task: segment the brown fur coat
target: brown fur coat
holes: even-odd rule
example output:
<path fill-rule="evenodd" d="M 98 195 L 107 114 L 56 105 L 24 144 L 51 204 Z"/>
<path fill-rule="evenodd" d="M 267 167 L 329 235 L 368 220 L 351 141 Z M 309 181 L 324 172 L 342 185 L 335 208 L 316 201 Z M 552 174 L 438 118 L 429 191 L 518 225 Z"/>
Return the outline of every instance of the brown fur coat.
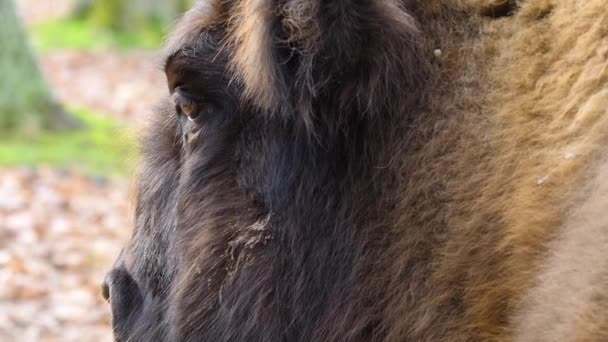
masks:
<path fill-rule="evenodd" d="M 608 154 L 608 0 L 280 0 L 204 0 L 181 21 L 168 45 L 166 69 L 173 101 L 166 101 L 144 137 L 135 234 L 108 280 L 117 340 L 295 341 L 608 341 L 608 180 Z M 210 106 L 189 124 L 183 113 L 204 105 Z"/>

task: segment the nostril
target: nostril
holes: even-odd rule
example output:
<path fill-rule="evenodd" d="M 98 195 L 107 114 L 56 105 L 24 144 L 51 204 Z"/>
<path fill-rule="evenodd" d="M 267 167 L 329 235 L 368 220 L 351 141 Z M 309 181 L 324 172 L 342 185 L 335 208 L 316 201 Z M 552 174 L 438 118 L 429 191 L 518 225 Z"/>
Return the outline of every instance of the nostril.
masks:
<path fill-rule="evenodd" d="M 138 286 L 130 274 L 123 268 L 115 268 L 106 275 L 101 285 L 102 295 L 113 307 L 122 305 L 125 303 L 133 303 L 141 300 L 141 293 Z"/>
<path fill-rule="evenodd" d="M 122 267 L 114 269 L 106 275 L 101 285 L 102 289 L 102 295 L 110 304 L 112 315 L 112 322 L 115 335 L 115 341 L 125 341 L 130 339 L 121 337 L 133 329 L 134 321 L 139 320 L 142 313 L 144 301 L 141 290 L 129 272 Z"/>
<path fill-rule="evenodd" d="M 110 277 L 108 274 L 104 279 L 101 286 L 102 293 L 103 297 L 106 301 L 110 302 Z"/>

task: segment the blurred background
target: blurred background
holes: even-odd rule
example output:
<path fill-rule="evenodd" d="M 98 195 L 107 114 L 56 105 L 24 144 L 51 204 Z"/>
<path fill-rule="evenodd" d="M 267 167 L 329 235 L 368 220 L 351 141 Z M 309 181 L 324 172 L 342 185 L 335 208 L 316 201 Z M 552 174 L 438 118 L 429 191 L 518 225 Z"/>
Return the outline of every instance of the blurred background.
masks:
<path fill-rule="evenodd" d="M 155 104 L 166 92 L 159 51 L 168 30 L 181 13 L 191 6 L 191 0 L 0 0 L 0 341 L 112 341 L 109 307 L 99 293 L 101 280 L 131 233 L 132 185 L 137 157 L 136 134 Z"/>

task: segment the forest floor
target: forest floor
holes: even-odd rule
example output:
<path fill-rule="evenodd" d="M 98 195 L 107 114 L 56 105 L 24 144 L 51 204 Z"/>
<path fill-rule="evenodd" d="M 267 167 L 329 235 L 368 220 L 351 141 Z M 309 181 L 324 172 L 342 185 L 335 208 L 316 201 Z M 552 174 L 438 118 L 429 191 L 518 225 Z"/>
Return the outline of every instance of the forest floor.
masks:
<path fill-rule="evenodd" d="M 132 174 L 121 176 L 91 176 L 72 170 L 56 169 L 46 166 L 0 167 L 0 341 L 112 341 L 110 309 L 101 296 L 100 286 L 104 273 L 110 269 L 121 248 L 130 236 L 132 224 Z M 70 51 L 58 50 L 39 55 L 43 71 L 57 97 L 64 103 L 109 116 L 128 126 L 139 127 L 166 90 L 156 53 L 136 51 Z M 65 15 L 70 7 L 70 0 L 18 0 L 24 20 L 29 26 L 52 16 Z"/>
<path fill-rule="evenodd" d="M 0 341 L 112 341 L 109 308 L 100 294 L 101 280 L 130 234 L 129 184 L 126 180 L 93 178 L 69 172 L 40 168 L 18 168 L 14 169 L 0 169 Z"/>

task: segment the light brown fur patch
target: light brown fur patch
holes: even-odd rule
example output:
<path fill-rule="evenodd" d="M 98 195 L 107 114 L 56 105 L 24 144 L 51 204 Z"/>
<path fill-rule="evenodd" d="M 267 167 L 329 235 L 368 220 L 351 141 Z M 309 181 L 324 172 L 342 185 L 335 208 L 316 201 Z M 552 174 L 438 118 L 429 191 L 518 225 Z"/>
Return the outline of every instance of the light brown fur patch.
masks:
<path fill-rule="evenodd" d="M 557 237 L 571 206 L 571 195 L 585 183 L 584 175 L 592 166 L 608 140 L 608 17 L 606 1 L 529 0 L 519 2 L 519 8 L 512 16 L 496 19 L 472 16 L 465 19 L 459 15 L 463 9 L 468 11 L 480 2 L 456 1 L 425 2 L 421 7 L 422 15 L 430 15 L 423 23 L 423 33 L 432 35 L 427 51 L 439 49 L 437 83 L 430 97 L 428 110 L 419 114 L 414 126 L 420 130 L 416 137 L 404 143 L 402 199 L 394 235 L 400 237 L 386 256 L 393 278 L 388 287 L 394 290 L 394 297 L 385 305 L 386 317 L 392 329 L 387 340 L 402 340 L 413 337 L 422 340 L 474 340 L 493 341 L 512 340 L 520 326 L 512 322 L 512 314 L 518 310 L 522 299 L 536 284 L 539 270 L 548 267 L 558 274 L 567 274 L 569 267 L 546 259 L 556 249 L 548 242 Z M 578 329 L 577 339 L 598 341 L 607 338 L 605 316 L 592 314 L 603 306 L 608 288 L 604 285 L 586 305 L 568 308 L 571 317 L 590 317 L 586 323 L 595 327 Z M 437 330 L 436 321 L 451 317 Z M 425 122 L 438 120 L 431 130 Z M 411 146 L 420 141 L 428 141 L 418 148 Z M 602 198 L 596 205 L 608 205 Z M 608 251 L 597 251 L 606 258 Z M 582 324 L 584 320 L 577 319 L 573 324 Z"/>
<path fill-rule="evenodd" d="M 230 20 L 229 27 L 229 35 L 226 42 L 235 49 L 232 58 L 232 68 L 242 79 L 246 96 L 253 100 L 255 104 L 264 109 L 271 109 L 275 107 L 277 99 L 276 73 L 272 56 L 272 49 L 273 39 L 270 26 L 273 16 L 272 0 L 248 0 L 238 2 Z"/>
<path fill-rule="evenodd" d="M 556 238 L 547 243 L 548 255 L 540 265 L 534 286 L 524 296 L 517 315 L 512 320 L 515 332 L 514 336 L 517 341 L 599 341 L 608 336 L 608 295 L 605 290 L 608 283 L 608 183 L 605 178 L 608 173 L 608 163 L 603 163 L 597 173 L 576 199 L 573 212 L 556 234 Z"/>

